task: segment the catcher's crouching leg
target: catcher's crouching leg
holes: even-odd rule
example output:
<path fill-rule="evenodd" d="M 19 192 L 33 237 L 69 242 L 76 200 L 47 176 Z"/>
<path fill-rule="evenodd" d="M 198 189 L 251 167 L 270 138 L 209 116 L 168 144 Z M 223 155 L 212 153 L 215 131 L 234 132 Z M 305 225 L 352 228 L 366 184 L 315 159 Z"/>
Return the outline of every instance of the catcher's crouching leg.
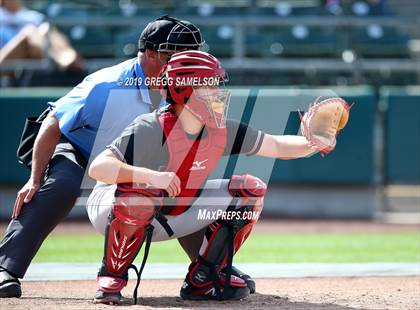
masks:
<path fill-rule="evenodd" d="M 198 259 L 189 265 L 189 271 L 183 284 L 180 294 L 183 299 L 201 300 L 216 299 L 216 300 L 239 299 L 246 297 L 250 294 L 250 290 L 247 286 L 245 279 L 235 276 L 232 270 L 232 260 L 234 255 L 245 241 L 249 235 L 263 207 L 263 201 L 266 190 L 266 183 L 255 177 L 250 175 L 232 176 L 229 185 L 229 191 L 233 198 L 232 202 L 228 209 L 231 213 L 227 213 L 227 218 L 218 220 L 210 225 L 207 230 L 200 251 Z M 226 273 L 221 273 L 222 269 Z"/>
<path fill-rule="evenodd" d="M 98 289 L 95 296 L 95 303 L 116 304 L 120 304 L 122 300 L 121 290 L 127 285 L 128 277 L 128 269 L 138 253 L 148 233 L 151 233 L 151 223 L 155 214 L 161 207 L 160 192 L 153 193 L 153 192 L 140 190 L 130 191 L 119 189 L 116 194 L 117 197 L 110 213 L 105 235 L 104 257 L 97 278 Z"/>

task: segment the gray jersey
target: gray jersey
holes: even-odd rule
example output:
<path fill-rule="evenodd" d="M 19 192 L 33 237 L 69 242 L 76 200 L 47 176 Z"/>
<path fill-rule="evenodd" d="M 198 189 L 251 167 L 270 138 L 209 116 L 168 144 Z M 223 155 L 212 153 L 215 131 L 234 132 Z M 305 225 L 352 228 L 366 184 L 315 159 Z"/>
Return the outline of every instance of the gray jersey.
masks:
<path fill-rule="evenodd" d="M 111 150 L 119 159 L 131 165 L 157 170 L 162 167 L 166 167 L 168 160 L 168 149 L 165 140 L 164 134 L 159 123 L 158 118 L 163 109 L 152 113 L 144 114 L 138 117 L 123 131 L 121 135 L 110 144 L 107 148 Z M 226 123 L 227 133 L 227 141 L 223 156 L 241 154 L 252 155 L 258 153 L 264 138 L 264 133 L 247 126 L 246 124 L 233 120 L 228 119 Z M 201 136 L 205 138 L 206 132 L 205 127 L 202 135 L 187 135 L 193 141 Z"/>

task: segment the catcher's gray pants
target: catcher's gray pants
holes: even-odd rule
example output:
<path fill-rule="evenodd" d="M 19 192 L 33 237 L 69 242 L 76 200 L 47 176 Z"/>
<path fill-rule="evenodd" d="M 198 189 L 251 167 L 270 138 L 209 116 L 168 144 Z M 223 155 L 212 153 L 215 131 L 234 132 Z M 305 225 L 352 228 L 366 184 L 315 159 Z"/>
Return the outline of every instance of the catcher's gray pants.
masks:
<path fill-rule="evenodd" d="M 68 214 L 72 208 L 81 191 L 80 186 L 85 170 L 85 164 L 83 160 L 70 143 L 63 142 L 58 144 L 54 156 L 49 163 L 48 169 L 43 182 L 39 190 L 33 197 L 31 201 L 23 206 L 21 213 L 16 220 L 11 220 L 0 244 L 0 266 L 11 272 L 19 278 L 23 278 L 33 258 L 43 242 L 48 235 Z"/>
<path fill-rule="evenodd" d="M 169 225 L 175 234 L 169 237 L 166 231 L 155 218 L 152 223 L 154 228 L 152 241 L 162 241 L 186 236 L 196 232 L 208 226 L 219 218 L 223 216 L 222 212 L 226 210 L 233 199 L 228 190 L 229 179 L 216 179 L 207 181 L 200 195 L 189 209 L 180 215 L 172 216 L 166 215 Z M 90 196 L 86 205 L 89 218 L 95 228 L 99 233 L 104 234 L 110 211 L 114 202 L 114 194 L 116 186 L 112 185 L 99 184 L 95 187 Z"/>

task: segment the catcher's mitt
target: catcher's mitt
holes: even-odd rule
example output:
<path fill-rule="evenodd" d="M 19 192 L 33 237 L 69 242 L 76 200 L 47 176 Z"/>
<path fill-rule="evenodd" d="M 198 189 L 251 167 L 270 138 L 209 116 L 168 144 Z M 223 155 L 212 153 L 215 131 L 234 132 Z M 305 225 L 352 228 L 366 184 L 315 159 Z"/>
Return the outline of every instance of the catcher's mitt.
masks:
<path fill-rule="evenodd" d="M 311 105 L 308 112 L 303 115 L 299 112 L 301 120 L 301 130 L 303 135 L 310 143 L 313 147 L 320 151 L 322 155 L 329 153 L 335 148 L 336 142 L 336 137 L 339 131 L 345 127 L 349 118 L 349 112 L 351 107 L 346 101 L 341 98 L 335 97 L 337 98 L 330 98 L 320 101 L 319 98 Z"/>

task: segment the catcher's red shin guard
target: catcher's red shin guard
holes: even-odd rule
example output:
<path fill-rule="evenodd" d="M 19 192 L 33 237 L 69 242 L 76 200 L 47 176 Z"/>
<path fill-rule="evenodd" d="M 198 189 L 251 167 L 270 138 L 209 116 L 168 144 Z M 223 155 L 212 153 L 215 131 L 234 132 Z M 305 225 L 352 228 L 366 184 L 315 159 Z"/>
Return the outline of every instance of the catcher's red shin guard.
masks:
<path fill-rule="evenodd" d="M 249 175 L 235 176 L 231 178 L 229 185 L 229 191 L 233 197 L 232 202 L 228 210 L 238 215 L 231 219 L 220 219 L 210 225 L 207 230 L 200 251 L 200 255 L 198 259 L 191 264 L 183 286 L 181 290 L 181 296 L 185 299 L 216 299 L 220 300 L 245 298 L 250 292 L 245 281 L 237 277 L 232 275 L 232 260 L 234 255 L 245 241 L 251 232 L 253 225 L 258 219 L 260 213 L 263 207 L 263 201 L 266 190 L 266 184 L 256 177 Z M 220 270 L 225 268 L 226 274 L 221 274 Z"/>
<path fill-rule="evenodd" d="M 125 186 L 119 186 L 116 192 L 116 200 L 110 213 L 105 236 L 104 258 L 97 279 L 98 287 L 98 291 L 102 292 L 101 296 L 109 297 L 108 295 L 118 294 L 126 286 L 128 278 L 128 269 L 138 253 L 146 237 L 147 232 L 151 232 L 150 225 L 156 212 L 160 210 L 163 197 L 161 190 L 146 190 Z M 97 298 L 96 302 L 104 302 L 107 298 Z"/>

